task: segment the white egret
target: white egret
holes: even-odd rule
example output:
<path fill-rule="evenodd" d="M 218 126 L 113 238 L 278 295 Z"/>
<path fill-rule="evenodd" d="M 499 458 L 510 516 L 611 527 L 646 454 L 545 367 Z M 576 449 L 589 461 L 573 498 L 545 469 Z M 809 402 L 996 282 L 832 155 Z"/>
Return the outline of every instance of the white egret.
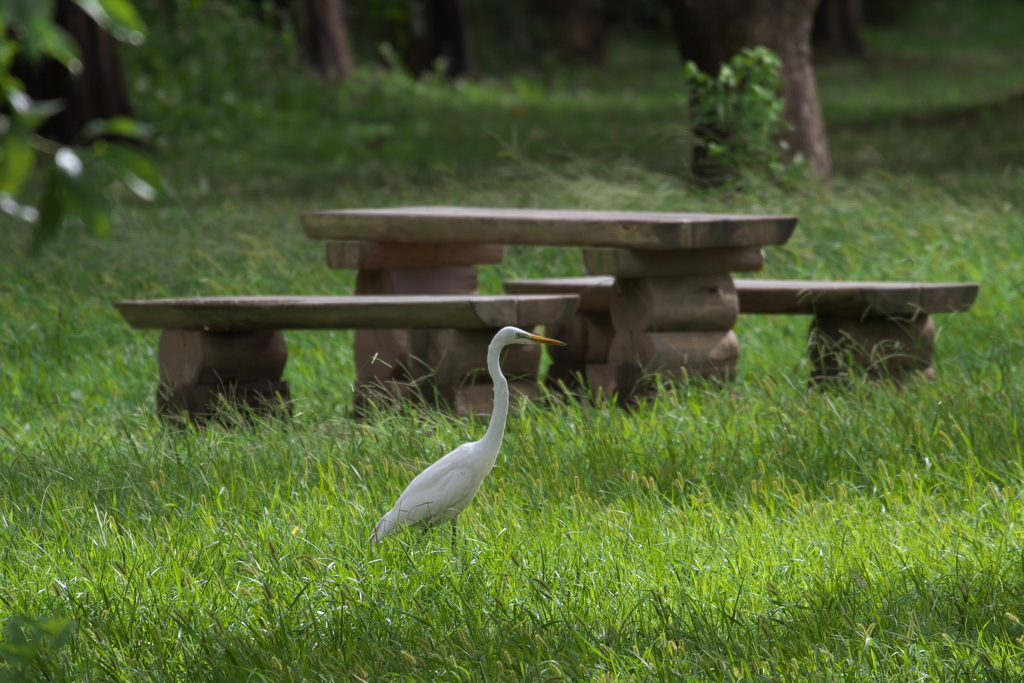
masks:
<path fill-rule="evenodd" d="M 451 523 L 454 538 L 458 516 L 472 501 L 484 479 L 495 464 L 504 433 L 509 402 L 509 390 L 507 382 L 501 371 L 499 359 L 501 350 L 507 345 L 537 343 L 565 346 L 563 342 L 528 333 L 512 326 L 503 328 L 495 335 L 488 348 L 487 367 L 494 386 L 494 403 L 491 419 L 485 434 L 479 441 L 463 444 L 438 460 L 417 475 L 401 494 L 393 508 L 378 521 L 371 535 L 371 543 L 376 544 L 403 526 L 428 528 L 447 522 Z"/>

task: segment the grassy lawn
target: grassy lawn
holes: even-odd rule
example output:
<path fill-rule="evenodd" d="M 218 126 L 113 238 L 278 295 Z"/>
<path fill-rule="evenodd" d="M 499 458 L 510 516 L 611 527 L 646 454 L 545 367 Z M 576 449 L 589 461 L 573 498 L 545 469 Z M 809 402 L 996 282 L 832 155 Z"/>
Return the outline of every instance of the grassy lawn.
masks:
<path fill-rule="evenodd" d="M 350 84 L 331 90 L 287 71 L 271 44 L 249 63 L 202 71 L 211 36 L 154 26 L 149 48 L 128 61 L 140 113 L 165 131 L 155 147 L 172 192 L 149 206 L 120 193 L 114 236 L 98 243 L 73 226 L 37 258 L 27 257 L 28 230 L 5 219 L 0 257 L 0 616 L 62 617 L 77 623 L 65 648 L 44 651 L 33 675 L 41 680 L 433 680 L 1024 681 L 1024 317 L 1020 303 L 1024 280 L 1024 58 L 1024 3 L 921 2 L 904 26 L 870 32 L 868 58 L 824 62 L 818 73 L 837 175 L 831 187 L 750 182 L 742 189 L 702 190 L 685 181 L 689 150 L 676 54 L 670 41 L 616 42 L 608 69 L 513 75 L 467 84 L 417 83 L 367 68 Z M 109 303 L 121 298 L 223 294 L 349 293 L 353 275 L 327 269 L 321 247 L 301 235 L 298 210 L 413 203 L 795 213 L 801 220 L 791 244 L 770 250 L 763 277 L 979 281 L 982 291 L 971 313 L 939 316 L 938 381 L 898 390 L 864 383 L 829 393 L 806 390 L 805 318 L 742 317 L 740 375 L 730 386 L 682 385 L 633 411 L 574 403 L 514 412 L 497 466 L 460 522 L 463 538 L 454 552 L 446 532 L 402 534 L 373 549 L 366 542 L 373 524 L 417 471 L 459 443 L 479 437 L 485 424 L 412 409 L 351 420 L 351 333 L 322 331 L 288 333 L 295 419 L 238 429 L 177 430 L 154 417 L 157 334 L 130 330 Z M 482 290 L 496 293 L 505 277 L 583 274 L 581 255 L 571 250 L 512 248 L 503 265 L 482 269 Z M 224 49 L 262 39 L 254 28 Z"/>

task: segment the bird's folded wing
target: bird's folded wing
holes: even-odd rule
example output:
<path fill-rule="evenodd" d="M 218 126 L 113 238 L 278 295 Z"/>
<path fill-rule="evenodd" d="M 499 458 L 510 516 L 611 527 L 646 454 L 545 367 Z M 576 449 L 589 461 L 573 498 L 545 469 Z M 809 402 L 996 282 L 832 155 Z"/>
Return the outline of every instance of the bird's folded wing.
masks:
<path fill-rule="evenodd" d="M 455 505 L 466 497 L 473 488 L 473 478 L 470 472 L 462 468 L 458 468 L 435 472 L 424 471 L 401 495 L 396 505 L 399 510 L 400 523 L 413 524 L 422 521 L 429 521 L 438 516 L 443 516 Z"/>

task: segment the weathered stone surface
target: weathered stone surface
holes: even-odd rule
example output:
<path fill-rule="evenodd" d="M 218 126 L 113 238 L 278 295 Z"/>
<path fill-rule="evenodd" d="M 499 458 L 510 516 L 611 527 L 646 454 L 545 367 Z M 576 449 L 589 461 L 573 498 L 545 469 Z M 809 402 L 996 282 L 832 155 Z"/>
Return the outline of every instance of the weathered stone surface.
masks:
<path fill-rule="evenodd" d="M 292 296 L 274 297 L 214 297 L 115 302 L 117 307 L 132 326 L 139 329 L 170 329 L 219 332 L 296 329 L 387 329 L 398 324 L 407 328 L 430 329 L 448 326 L 463 329 L 496 329 L 510 324 L 522 327 L 539 324 L 556 324 L 566 321 L 576 310 L 578 299 L 575 295 L 488 295 L 456 294 L 445 295 Z"/>
<path fill-rule="evenodd" d="M 489 381 L 480 383 L 457 386 L 439 387 L 439 395 L 457 416 L 463 417 L 471 415 L 489 416 L 493 409 L 493 386 Z M 540 396 L 540 389 L 536 382 L 524 381 L 509 381 L 510 405 L 514 406 L 523 401 L 537 400 Z"/>
<path fill-rule="evenodd" d="M 615 369 L 616 385 L 621 397 L 627 399 L 643 391 L 654 375 L 682 378 L 696 376 L 718 379 L 730 379 L 735 376 L 739 352 L 738 339 L 732 330 L 645 333 L 618 332 L 612 342 L 608 362 Z"/>
<path fill-rule="evenodd" d="M 585 277 L 552 278 L 521 280 L 508 280 L 503 282 L 503 287 L 508 294 L 577 294 L 580 298 L 578 312 L 609 312 L 616 278 L 608 276 Z"/>
<path fill-rule="evenodd" d="M 211 332 L 180 330 L 166 330 L 161 334 L 158 350 L 158 360 L 161 383 L 171 387 L 221 384 L 228 382 L 266 380 L 275 381 L 280 380 L 287 361 L 287 347 L 282 333 L 273 329 L 251 332 Z"/>
<path fill-rule="evenodd" d="M 470 266 L 480 264 L 496 264 L 502 261 L 505 248 L 501 245 L 474 244 L 391 243 L 385 242 L 344 241 L 325 241 L 328 266 L 337 269 L 369 270 L 382 269 L 443 268 L 457 266 Z"/>
<path fill-rule="evenodd" d="M 710 275 L 761 270 L 764 264 L 764 250 L 758 247 L 728 247 L 709 249 L 651 250 L 600 248 L 587 248 L 583 250 L 585 266 L 589 274 L 631 278 L 685 275 Z"/>
<path fill-rule="evenodd" d="M 467 330 L 443 329 L 426 331 L 421 341 L 423 346 L 414 349 L 414 377 L 421 378 L 430 376 L 439 387 L 459 386 L 469 383 L 490 382 L 486 364 L 488 347 L 494 335 L 494 330 Z M 508 346 L 502 351 L 501 364 L 503 374 L 510 379 L 537 380 L 542 349 L 538 344 Z"/>
<path fill-rule="evenodd" d="M 924 314 L 967 311 L 972 305 L 979 290 L 978 283 L 865 282 L 774 280 L 738 280 L 734 282 L 739 296 L 741 312 L 771 314 L 815 314 L 857 317 L 908 317 Z"/>
<path fill-rule="evenodd" d="M 587 377 L 586 368 L 588 364 L 607 364 L 609 351 L 614 331 L 609 314 L 605 312 L 580 312 L 573 316 L 567 324 L 546 327 L 547 336 L 566 342 L 566 347 L 548 347 L 548 353 L 552 361 L 547 373 L 545 384 L 554 387 L 564 384 L 568 387 L 573 387 L 578 384 L 578 379 Z"/>
<path fill-rule="evenodd" d="M 611 305 L 611 318 L 616 332 L 632 332 L 722 330 L 732 329 L 740 308 L 731 275 L 715 275 L 638 278 L 617 278 Z"/>
<path fill-rule="evenodd" d="M 586 364 L 586 376 L 590 389 L 595 395 L 600 394 L 607 398 L 611 398 L 617 390 L 617 369 L 612 365 L 608 363 L 601 364 Z"/>
<path fill-rule="evenodd" d="M 798 222 L 795 217 L 728 214 L 707 214 L 625 211 L 598 211 L 428 206 L 306 212 L 302 214 L 302 223 L 307 236 L 315 239 L 429 243 L 468 243 L 620 247 L 638 249 L 700 249 L 722 247 L 762 246 L 786 243 Z"/>
<path fill-rule="evenodd" d="M 386 402 L 394 398 L 416 397 L 410 388 L 416 385 L 414 347 L 425 350 L 429 333 L 426 329 L 357 329 L 355 333 L 353 354 L 357 375 L 354 391 L 354 408 L 358 416 L 370 401 Z M 356 296 L 391 297 L 402 295 L 475 295 L 478 290 L 478 275 L 474 267 L 452 267 L 444 268 L 423 267 L 406 269 L 394 268 L 361 270 L 357 273 L 355 292 Z M 403 315 L 394 319 L 394 324 L 408 324 L 409 315 Z"/>

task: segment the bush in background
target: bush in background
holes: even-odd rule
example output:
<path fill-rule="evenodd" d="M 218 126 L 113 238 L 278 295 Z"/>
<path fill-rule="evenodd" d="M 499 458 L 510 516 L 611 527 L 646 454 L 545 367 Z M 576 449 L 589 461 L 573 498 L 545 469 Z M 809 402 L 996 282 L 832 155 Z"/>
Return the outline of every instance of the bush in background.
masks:
<path fill-rule="evenodd" d="M 690 117 L 694 136 L 693 173 L 697 180 L 705 184 L 719 184 L 752 172 L 779 178 L 786 170 L 784 142 L 779 139 L 789 129 L 784 117 L 784 102 L 777 96 L 781 83 L 781 61 L 772 51 L 764 47 L 744 49 L 721 67 L 717 76 L 701 71 L 692 60 L 684 66 L 684 79 L 689 92 Z"/>

